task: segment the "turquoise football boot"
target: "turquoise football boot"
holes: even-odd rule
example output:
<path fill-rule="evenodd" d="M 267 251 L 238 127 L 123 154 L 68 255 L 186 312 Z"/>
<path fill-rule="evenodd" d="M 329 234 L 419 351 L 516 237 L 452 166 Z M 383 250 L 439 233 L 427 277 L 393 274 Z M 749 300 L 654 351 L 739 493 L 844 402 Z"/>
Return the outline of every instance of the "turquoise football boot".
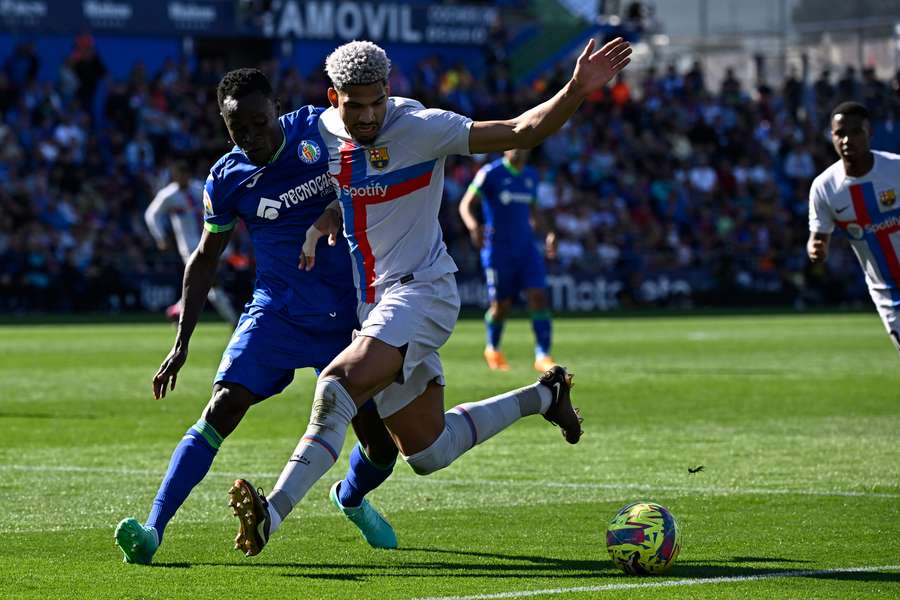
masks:
<path fill-rule="evenodd" d="M 151 527 L 146 527 L 133 518 L 126 518 L 119 523 L 115 531 L 115 541 L 124 554 L 124 562 L 136 564 L 150 564 L 159 545 L 155 531 Z"/>
<path fill-rule="evenodd" d="M 338 497 L 338 489 L 342 482 L 338 481 L 331 487 L 330 498 L 334 505 L 352 522 L 357 526 L 365 540 L 374 548 L 389 549 L 397 549 L 397 540 L 396 535 L 392 527 L 376 509 L 364 498 L 360 506 L 347 508 L 342 505 Z"/>

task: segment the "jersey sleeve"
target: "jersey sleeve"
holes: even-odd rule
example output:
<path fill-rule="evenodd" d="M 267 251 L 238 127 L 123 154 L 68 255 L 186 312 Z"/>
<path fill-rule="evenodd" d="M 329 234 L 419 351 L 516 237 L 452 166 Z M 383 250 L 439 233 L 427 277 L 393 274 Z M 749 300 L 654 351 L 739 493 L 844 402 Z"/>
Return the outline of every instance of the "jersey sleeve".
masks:
<path fill-rule="evenodd" d="M 469 118 L 450 111 L 435 109 L 421 109 L 412 113 L 418 120 L 415 132 L 415 143 L 422 154 L 434 158 L 439 158 L 450 155 L 470 155 L 469 148 L 469 131 L 473 121 Z"/>
<path fill-rule="evenodd" d="M 487 184 L 487 175 L 490 169 L 489 163 L 479 169 L 469 186 L 468 190 L 477 196 L 483 198 L 484 196 L 484 190 Z"/>
<path fill-rule="evenodd" d="M 205 229 L 213 233 L 225 232 L 234 228 L 237 218 L 237 214 L 233 207 L 225 199 L 217 198 L 215 186 L 216 180 L 211 173 L 205 182 L 203 193 L 204 217 L 204 225 Z"/>
<path fill-rule="evenodd" d="M 813 233 L 820 233 L 831 234 L 835 227 L 833 214 L 827 200 L 825 192 L 820 182 L 816 181 L 811 188 L 809 202 L 809 230 Z"/>
<path fill-rule="evenodd" d="M 164 241 L 166 237 L 166 227 L 165 223 L 166 217 L 171 208 L 175 193 L 171 186 L 166 186 L 159 190 L 145 211 L 144 215 L 145 221 L 150 232 L 154 239 L 158 242 Z"/>

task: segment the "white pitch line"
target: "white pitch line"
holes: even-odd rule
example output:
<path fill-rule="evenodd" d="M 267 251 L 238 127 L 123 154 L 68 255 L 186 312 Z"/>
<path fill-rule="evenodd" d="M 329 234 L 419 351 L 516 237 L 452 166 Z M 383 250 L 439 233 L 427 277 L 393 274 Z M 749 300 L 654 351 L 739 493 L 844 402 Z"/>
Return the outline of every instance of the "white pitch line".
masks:
<path fill-rule="evenodd" d="M 428 478 L 405 476 L 392 477 L 392 482 L 403 484 L 419 484 L 464 486 L 537 487 L 594 490 L 630 490 L 652 492 L 668 492 L 686 494 L 745 495 L 791 495 L 829 497 L 900 498 L 900 493 L 884 492 L 872 492 L 849 490 L 824 490 L 777 488 L 732 487 L 722 486 L 680 486 L 631 483 L 591 483 L 512 480 L 450 479 L 442 477 Z M 33 472 L 67 472 L 129 475 L 159 477 L 162 471 L 109 467 L 88 467 L 72 465 L 18 465 L 0 464 L 0 471 L 7 470 Z M 232 478 L 245 477 L 250 475 L 256 478 L 277 478 L 279 473 L 247 473 L 211 472 L 206 477 Z"/>
<path fill-rule="evenodd" d="M 804 571 L 802 570 L 774 572 L 756 575 L 686 579 L 667 581 L 636 583 L 608 584 L 603 585 L 504 592 L 463 596 L 444 596 L 420 598 L 416 598 L 412 600 L 488 600 L 571 593 L 612 591 L 623 590 L 661 588 L 746 582 L 780 578 L 801 577 L 812 577 L 844 573 L 858 573 L 900 570 L 900 565 L 889 565 L 885 566 L 871 566 Z"/>

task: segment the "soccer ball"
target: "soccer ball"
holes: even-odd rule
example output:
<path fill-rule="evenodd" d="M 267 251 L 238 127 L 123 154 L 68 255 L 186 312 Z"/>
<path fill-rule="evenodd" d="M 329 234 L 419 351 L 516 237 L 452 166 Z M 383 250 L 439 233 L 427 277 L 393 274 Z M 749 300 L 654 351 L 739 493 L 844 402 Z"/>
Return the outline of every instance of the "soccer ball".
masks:
<path fill-rule="evenodd" d="M 622 508 L 608 523 L 606 537 L 607 548 L 612 561 L 627 573 L 634 575 L 659 574 L 665 572 L 675 562 L 680 550 L 680 542 L 678 529 L 674 516 L 663 506 L 650 502 L 634 502 Z"/>

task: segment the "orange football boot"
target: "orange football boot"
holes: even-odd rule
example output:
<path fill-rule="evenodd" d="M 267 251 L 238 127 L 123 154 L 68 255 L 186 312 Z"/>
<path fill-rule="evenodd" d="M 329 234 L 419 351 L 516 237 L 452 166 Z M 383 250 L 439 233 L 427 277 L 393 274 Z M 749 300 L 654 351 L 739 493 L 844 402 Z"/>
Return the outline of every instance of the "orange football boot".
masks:
<path fill-rule="evenodd" d="M 484 356 L 488 365 L 491 370 L 509 371 L 510 367 L 502 352 L 491 348 L 486 348 L 484 352 Z"/>
<path fill-rule="evenodd" d="M 534 367 L 536 371 L 543 373 L 553 368 L 557 364 L 555 360 L 549 355 L 544 355 L 544 356 L 537 358 L 534 363 Z"/>

